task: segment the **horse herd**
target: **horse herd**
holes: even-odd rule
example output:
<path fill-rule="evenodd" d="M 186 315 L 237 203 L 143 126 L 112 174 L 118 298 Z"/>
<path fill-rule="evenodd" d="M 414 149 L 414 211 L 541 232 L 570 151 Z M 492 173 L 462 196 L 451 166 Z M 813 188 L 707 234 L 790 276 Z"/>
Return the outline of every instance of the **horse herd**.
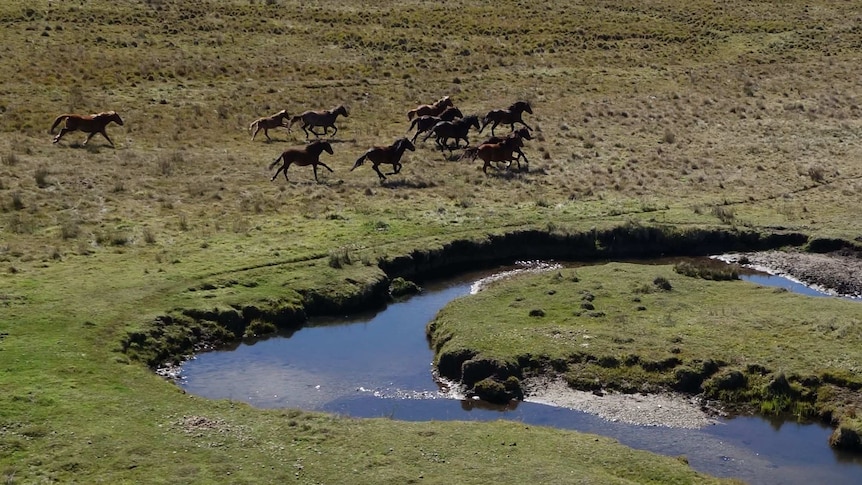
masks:
<path fill-rule="evenodd" d="M 523 141 L 532 139 L 530 132 L 532 128 L 521 119 L 524 112 L 532 114 L 532 108 L 527 101 L 517 101 L 507 108 L 491 110 L 481 119 L 476 115 L 465 116 L 453 103 L 449 96 L 445 96 L 432 104 L 422 105 L 407 112 L 407 118 L 411 123 L 407 131 L 416 130 L 411 139 L 404 137 L 397 139 L 392 145 L 372 147 L 356 160 L 351 171 L 369 161 L 382 182 L 389 175 L 398 174 L 402 168 L 401 159 L 406 150 L 415 151 L 416 139 L 425 133 L 424 142 L 433 136 L 437 147 L 442 151 L 464 150 L 460 158 L 483 159 L 483 173 L 494 163 L 505 162 L 507 170 L 512 162 L 516 162 L 521 170 L 521 159 L 528 163 L 527 158 L 522 151 Z M 248 128 L 253 140 L 262 129 L 266 138 L 271 141 L 268 130 L 284 127 L 290 132 L 291 127 L 298 123 L 308 139 L 311 133 L 317 138 L 330 136 L 329 129 L 333 128 L 332 137 L 338 132 L 335 122 L 338 116 L 349 116 L 346 106 L 339 106 L 331 110 L 307 111 L 292 117 L 284 110 L 252 122 Z M 316 182 L 318 164 L 331 172 L 331 168 L 319 160 L 323 151 L 333 155 L 332 146 L 329 141 L 317 139 L 303 146 L 286 149 L 269 166 L 269 170 L 282 163 L 270 180 L 274 180 L 281 172 L 288 181 L 287 171 L 291 165 L 306 166 L 311 164 Z M 109 111 L 91 115 L 64 114 L 57 117 L 51 127 L 51 133 L 64 121 L 64 127 L 52 140 L 56 144 L 66 133 L 77 130 L 88 133 L 84 146 L 96 133 L 100 134 L 114 147 L 104 128 L 111 122 L 123 125 L 123 121 L 115 111 Z M 474 147 L 470 146 L 468 134 L 472 127 L 480 133 L 490 125 L 491 137 Z M 511 132 L 504 136 L 495 136 L 494 129 L 501 125 L 508 125 Z M 382 164 L 392 165 L 394 171 L 384 174 L 378 167 Z M 465 143 L 464 147 L 459 146 L 462 139 Z M 314 128 L 324 128 L 321 133 Z M 523 125 L 515 130 L 515 124 Z"/>

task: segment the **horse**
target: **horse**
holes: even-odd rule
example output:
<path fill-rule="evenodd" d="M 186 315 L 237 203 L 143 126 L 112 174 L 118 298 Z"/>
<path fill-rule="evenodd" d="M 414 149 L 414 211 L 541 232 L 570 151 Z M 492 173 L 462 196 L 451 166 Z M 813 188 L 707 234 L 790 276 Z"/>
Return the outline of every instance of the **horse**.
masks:
<path fill-rule="evenodd" d="M 465 117 L 451 121 L 440 121 L 433 127 L 423 140 L 424 142 L 433 134 L 436 138 L 436 142 L 442 153 L 443 147 L 448 148 L 451 154 L 453 147 L 448 145 L 448 141 L 451 137 L 455 139 L 455 148 L 459 148 L 459 143 L 461 139 L 465 140 L 465 144 L 469 145 L 468 133 L 470 128 L 473 127 L 480 130 L 480 124 L 477 115 L 470 115 Z"/>
<path fill-rule="evenodd" d="M 415 143 L 416 139 L 420 134 L 425 133 L 432 129 L 439 121 L 452 121 L 458 118 L 463 118 L 463 114 L 457 107 L 449 106 L 438 116 L 424 115 L 414 118 L 410 126 L 407 131 L 408 132 L 415 127 L 417 131 L 412 138 L 411 142 Z"/>
<path fill-rule="evenodd" d="M 400 138 L 391 145 L 386 147 L 378 146 L 373 147 L 367 151 L 357 160 L 351 170 L 352 171 L 363 164 L 366 159 L 372 162 L 372 167 L 377 173 L 381 181 L 386 179 L 385 175 L 377 168 L 381 164 L 389 164 L 393 165 L 393 172 L 385 174 L 388 175 L 398 174 L 402 167 L 400 160 L 405 150 L 415 151 L 415 146 L 411 141 L 406 138 Z"/>
<path fill-rule="evenodd" d="M 517 137 L 523 140 L 531 140 L 532 138 L 529 128 L 522 127 L 504 136 L 493 136 L 487 139 L 479 145 L 488 144 L 494 144 L 503 142 L 508 140 L 508 139 Z M 521 145 L 516 147 L 514 151 L 518 154 L 515 160 L 518 164 L 518 169 L 521 170 L 520 157 L 524 159 L 525 163 L 530 164 L 525 154 L 521 151 L 520 147 L 524 145 L 521 142 Z"/>
<path fill-rule="evenodd" d="M 53 139 L 54 144 L 58 143 L 65 134 L 71 131 L 80 130 L 89 134 L 83 144 L 85 146 L 95 134 L 99 133 L 114 147 L 113 143 L 106 133 L 105 128 L 110 122 L 114 122 L 122 126 L 124 123 L 120 116 L 113 110 L 90 115 L 64 114 L 57 117 L 51 126 L 50 133 L 53 133 L 55 129 L 61 122 L 65 121 L 65 125 Z"/>
<path fill-rule="evenodd" d="M 287 126 L 289 132 L 292 125 L 297 122 L 302 121 L 301 127 L 306 135 L 306 139 L 308 139 L 310 130 L 317 138 L 322 135 L 312 129 L 316 126 L 320 126 L 324 127 L 324 131 L 323 136 L 327 136 L 330 126 L 334 129 L 332 136 L 335 136 L 338 130 L 334 123 L 339 114 L 348 117 L 348 112 L 345 106 L 341 105 L 333 109 L 318 111 L 306 111 L 291 118 Z"/>
<path fill-rule="evenodd" d="M 277 169 L 270 181 L 274 181 L 278 174 L 283 171 L 286 181 L 289 181 L 287 174 L 287 170 L 292 163 L 301 166 L 312 165 L 314 174 L 315 181 L 319 181 L 317 175 L 317 166 L 321 165 L 332 173 L 334 171 L 318 159 L 323 151 L 333 154 L 333 150 L 330 143 L 326 141 L 315 141 L 302 147 L 291 148 L 286 150 L 268 166 L 270 170 L 283 159 L 283 165 Z"/>
<path fill-rule="evenodd" d="M 425 115 L 436 116 L 440 114 L 448 107 L 453 106 L 453 104 L 449 96 L 445 96 L 430 105 L 421 105 L 407 112 L 408 121 L 417 116 L 421 116 Z"/>
<path fill-rule="evenodd" d="M 532 114 L 533 112 L 529 103 L 525 101 L 517 101 L 508 108 L 504 109 L 490 110 L 483 119 L 483 123 L 480 132 L 491 123 L 491 134 L 494 135 L 494 129 L 500 124 L 509 124 L 514 131 L 514 124 L 519 123 L 531 130 L 533 129 L 522 120 L 522 113 L 525 111 Z"/>
<path fill-rule="evenodd" d="M 268 134 L 268 130 L 280 127 L 286 127 L 285 122 L 289 117 L 287 110 L 282 110 L 271 116 L 260 118 L 252 122 L 249 126 L 249 132 L 254 131 L 251 140 L 253 141 L 260 130 L 263 129 L 267 140 L 272 141 Z"/>
<path fill-rule="evenodd" d="M 484 162 L 483 168 L 483 173 L 487 174 L 487 168 L 491 166 L 491 162 L 507 162 L 507 168 L 512 161 L 518 160 L 514 153 L 520 149 L 523 145 L 523 141 L 520 137 L 514 136 L 497 143 L 483 144 L 476 147 L 465 149 L 462 159 L 467 156 L 472 156 L 473 161 L 480 157 Z"/>

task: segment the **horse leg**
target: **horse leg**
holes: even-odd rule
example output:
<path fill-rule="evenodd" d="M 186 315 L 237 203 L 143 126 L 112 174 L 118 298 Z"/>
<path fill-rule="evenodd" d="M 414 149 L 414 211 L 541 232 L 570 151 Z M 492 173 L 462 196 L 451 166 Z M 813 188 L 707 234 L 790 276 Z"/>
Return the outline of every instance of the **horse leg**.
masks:
<path fill-rule="evenodd" d="M 271 142 L 272 140 L 268 134 L 268 129 L 266 128 L 264 128 L 264 133 L 267 140 Z"/>
<path fill-rule="evenodd" d="M 322 162 L 318 162 L 318 164 L 322 166 L 328 170 L 332 173 L 334 173 L 334 171 L 324 163 Z M 316 165 L 315 166 L 316 168 Z"/>
<path fill-rule="evenodd" d="M 67 132 L 72 131 L 64 127 L 60 131 L 54 138 L 53 141 L 54 144 L 58 143 L 60 140 Z"/>
<path fill-rule="evenodd" d="M 386 179 L 386 176 L 380 171 L 378 165 L 380 164 L 373 164 L 372 167 L 375 172 L 377 172 L 378 175 L 380 180 L 382 181 Z"/>
<path fill-rule="evenodd" d="M 307 140 L 309 137 L 308 126 L 304 124 L 302 126 L 303 131 L 305 132 L 306 138 Z M 312 127 L 312 131 L 313 133 L 313 129 Z"/>
<path fill-rule="evenodd" d="M 112 141 L 108 136 L 105 130 L 103 128 L 99 133 L 107 140 L 112 147 L 114 147 L 114 145 Z"/>
<path fill-rule="evenodd" d="M 338 128 L 334 125 L 330 125 L 332 126 L 334 130 L 332 135 L 330 136 L 334 137 L 336 134 L 338 130 Z"/>

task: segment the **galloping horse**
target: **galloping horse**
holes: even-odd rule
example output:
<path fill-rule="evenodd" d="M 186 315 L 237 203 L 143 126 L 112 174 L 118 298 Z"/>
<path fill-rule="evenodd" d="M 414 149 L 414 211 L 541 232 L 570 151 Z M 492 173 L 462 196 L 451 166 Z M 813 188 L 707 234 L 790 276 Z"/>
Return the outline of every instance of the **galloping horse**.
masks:
<path fill-rule="evenodd" d="M 288 125 L 288 132 L 295 122 L 302 121 L 301 127 L 306 135 L 306 139 L 308 139 L 310 130 L 317 138 L 322 135 L 313 130 L 315 126 L 324 126 L 324 131 L 323 136 L 327 136 L 330 126 L 334 129 L 332 136 L 335 136 L 338 130 L 334 123 L 339 114 L 348 117 L 348 112 L 345 106 L 341 105 L 333 109 L 318 111 L 306 111 L 299 115 L 292 117 Z"/>
<path fill-rule="evenodd" d="M 271 116 L 260 118 L 252 122 L 249 126 L 249 131 L 255 130 L 251 139 L 253 141 L 260 130 L 263 129 L 267 140 L 272 141 L 268 134 L 268 130 L 280 127 L 286 127 L 285 122 L 289 117 L 287 110 L 282 110 Z"/>
<path fill-rule="evenodd" d="M 406 138 L 400 138 L 391 145 L 386 147 L 378 146 L 373 147 L 367 151 L 356 161 L 351 171 L 362 165 L 366 159 L 372 162 L 372 167 L 377 173 L 381 181 L 386 179 L 385 175 L 377 168 L 381 164 L 389 164 L 393 165 L 393 172 L 387 173 L 387 175 L 391 175 L 399 173 L 402 167 L 400 160 L 405 150 L 415 151 L 415 147 L 413 143 Z"/>
<path fill-rule="evenodd" d="M 517 101 L 507 109 L 503 109 L 491 110 L 483 119 L 483 123 L 480 132 L 491 123 L 491 134 L 494 135 L 494 129 L 500 124 L 509 124 L 514 131 L 514 124 L 519 123 L 532 130 L 522 119 L 522 113 L 525 111 L 531 114 L 533 113 L 530 104 L 525 101 Z"/>
<path fill-rule="evenodd" d="M 442 153 L 443 147 L 448 148 L 451 154 L 453 148 L 447 144 L 449 139 L 455 138 L 455 148 L 459 148 L 460 139 L 464 139 L 466 145 L 469 145 L 468 133 L 470 128 L 473 127 L 480 129 L 479 121 L 477 115 L 470 115 L 465 117 L 451 121 L 440 121 L 433 127 L 423 140 L 424 142 L 433 134 L 436 138 L 436 142 Z"/>
<path fill-rule="evenodd" d="M 529 128 L 522 127 L 504 136 L 492 136 L 479 145 L 490 144 L 494 144 L 504 142 L 512 138 L 519 138 L 523 140 L 531 140 L 532 138 Z M 520 157 L 524 159 L 525 163 L 530 164 L 525 154 L 519 149 L 524 145 L 522 143 L 515 147 L 514 152 L 518 154 L 515 160 L 518 164 L 518 169 L 521 170 Z"/>
<path fill-rule="evenodd" d="M 289 181 L 287 174 L 287 170 L 292 163 L 301 166 L 312 165 L 314 174 L 315 181 L 318 181 L 317 172 L 317 166 L 320 165 L 332 172 L 334 171 L 318 159 L 323 151 L 333 154 L 332 148 L 329 142 L 325 141 L 315 141 L 302 147 L 292 148 L 286 150 L 268 166 L 270 170 L 283 159 L 283 165 L 277 169 L 270 181 L 274 181 L 278 174 L 283 171 L 286 181 Z"/>
<path fill-rule="evenodd" d="M 413 119 L 411 126 L 407 129 L 407 133 L 415 127 L 417 131 L 416 132 L 411 140 L 414 144 L 419 135 L 427 132 L 433 128 L 439 121 L 452 121 L 458 118 L 463 118 L 463 114 L 457 107 L 451 106 L 448 107 L 438 116 L 423 115 Z"/>
<path fill-rule="evenodd" d="M 440 115 L 447 107 L 454 106 L 449 96 L 445 96 L 431 105 L 421 105 L 407 112 L 408 120 L 412 120 L 415 116 L 421 116 L 425 115 L 436 116 Z"/>
<path fill-rule="evenodd" d="M 468 156 L 472 156 L 472 161 L 479 157 L 484 161 L 483 172 L 487 174 L 487 168 L 491 166 L 491 162 L 507 162 L 507 168 L 511 162 L 516 160 L 515 152 L 520 150 L 518 149 L 523 146 L 523 140 L 519 137 L 515 136 L 498 143 L 486 144 L 471 148 L 466 149 L 461 158 Z"/>
<path fill-rule="evenodd" d="M 67 132 L 79 130 L 89 134 L 83 144 L 85 146 L 95 134 L 100 132 L 113 148 L 115 146 L 105 131 L 106 126 L 111 122 L 115 122 L 121 126 L 125 123 L 115 111 L 108 111 L 90 115 L 62 114 L 55 119 L 49 133 L 53 133 L 55 129 L 61 122 L 65 121 L 65 125 L 53 139 L 53 143 L 58 143 Z"/>

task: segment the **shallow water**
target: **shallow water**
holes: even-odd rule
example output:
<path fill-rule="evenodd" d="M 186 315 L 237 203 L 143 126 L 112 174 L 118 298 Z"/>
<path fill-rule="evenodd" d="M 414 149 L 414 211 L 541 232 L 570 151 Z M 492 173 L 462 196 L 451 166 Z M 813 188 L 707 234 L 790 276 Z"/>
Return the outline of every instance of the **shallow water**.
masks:
<path fill-rule="evenodd" d="M 242 343 L 232 349 L 201 354 L 181 367 L 180 384 L 190 393 L 210 398 L 230 398 L 264 408 L 286 407 L 325 411 L 357 417 L 388 417 L 412 421 L 441 420 L 486 420 L 509 419 L 527 423 L 595 433 L 615 438 L 626 445 L 672 456 L 685 455 L 694 469 L 720 476 L 736 477 L 755 484 L 862 483 L 862 458 L 833 451 L 826 442 L 832 430 L 819 424 L 802 424 L 751 417 L 718 420 L 718 424 L 697 430 L 639 426 L 607 421 L 594 415 L 558 407 L 526 402 L 504 408 L 463 400 L 442 390 L 432 376 L 432 353 L 425 338 L 424 326 L 449 301 L 469 293 L 474 282 L 490 273 L 477 272 L 425 286 L 423 293 L 378 312 L 339 318 L 315 319 L 298 331 L 254 342 Z M 798 292 L 797 283 L 779 277 L 747 274 L 743 278 L 762 285 L 783 287 Z"/>

